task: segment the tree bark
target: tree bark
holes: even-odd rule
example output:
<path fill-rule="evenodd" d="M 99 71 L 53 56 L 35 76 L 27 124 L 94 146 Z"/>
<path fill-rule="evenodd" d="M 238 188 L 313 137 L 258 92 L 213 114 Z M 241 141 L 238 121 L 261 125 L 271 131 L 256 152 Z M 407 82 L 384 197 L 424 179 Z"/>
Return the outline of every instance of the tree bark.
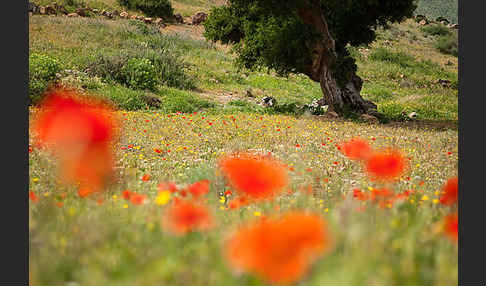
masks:
<path fill-rule="evenodd" d="M 347 83 L 343 86 L 339 86 L 333 73 L 332 69 L 332 65 L 337 58 L 335 46 L 335 42 L 329 31 L 326 19 L 320 5 L 320 0 L 307 0 L 303 2 L 304 6 L 298 11 L 298 15 L 303 22 L 313 27 L 322 37 L 320 41 L 315 41 L 307 44 L 310 51 L 312 51 L 311 62 L 307 68 L 306 73 L 311 79 L 320 83 L 321 88 L 323 95 L 323 99 L 318 102 L 322 105 L 329 105 L 328 111 L 342 112 L 346 108 L 358 113 L 366 113 L 374 115 L 378 115 L 375 104 L 362 98 L 360 93 L 362 85 L 362 79 L 355 73 L 353 73 Z"/>

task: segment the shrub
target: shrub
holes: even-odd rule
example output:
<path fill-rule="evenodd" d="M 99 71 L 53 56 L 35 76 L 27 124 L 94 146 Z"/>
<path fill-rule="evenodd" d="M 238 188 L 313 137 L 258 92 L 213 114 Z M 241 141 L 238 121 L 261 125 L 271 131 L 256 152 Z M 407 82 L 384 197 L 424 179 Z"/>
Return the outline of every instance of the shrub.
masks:
<path fill-rule="evenodd" d="M 162 106 L 161 108 L 164 112 L 171 113 L 177 112 L 190 113 L 197 111 L 204 108 L 210 108 L 215 107 L 214 103 L 197 97 L 189 93 L 183 91 L 172 89 L 164 89 L 158 94 L 164 97 L 162 100 Z"/>
<path fill-rule="evenodd" d="M 436 36 L 441 36 L 450 35 L 451 33 L 450 29 L 440 24 L 430 24 L 432 25 L 427 25 L 420 28 L 423 33 Z"/>
<path fill-rule="evenodd" d="M 111 83 L 116 82 L 120 83 L 124 83 L 124 76 L 122 70 L 123 68 L 130 58 L 130 56 L 126 53 L 118 53 L 112 54 L 100 53 L 92 62 L 88 63 L 86 70 L 90 75 L 101 77 L 103 79 L 107 82 Z"/>
<path fill-rule="evenodd" d="M 370 55 L 370 59 L 374 60 L 375 61 L 385 61 L 393 63 L 405 68 L 407 67 L 411 67 L 413 66 L 415 61 L 414 57 L 404 53 L 400 52 L 393 52 L 388 50 L 388 49 L 379 47 L 381 48 L 378 48 L 374 49 Z"/>
<path fill-rule="evenodd" d="M 56 79 L 56 74 L 61 70 L 61 66 L 59 62 L 55 59 L 49 56 L 41 54 L 33 53 L 29 57 L 29 98 L 31 102 L 35 104 L 41 97 L 48 87 L 52 80 Z"/>
<path fill-rule="evenodd" d="M 102 96 L 112 101 L 115 106 L 120 109 L 128 110 L 133 111 L 138 110 L 145 109 L 147 105 L 144 99 L 144 92 L 140 90 L 134 90 L 118 85 L 113 85 L 99 91 Z"/>
<path fill-rule="evenodd" d="M 141 11 L 145 14 L 150 17 L 159 17 L 167 19 L 173 15 L 173 9 L 171 5 L 169 0 L 117 0 L 118 3 L 128 9 L 137 9 Z"/>
<path fill-rule="evenodd" d="M 453 34 L 449 34 L 451 35 L 442 36 L 438 39 L 435 45 L 435 46 L 441 53 L 448 54 L 458 57 L 458 42 L 457 35 Z"/>
<path fill-rule="evenodd" d="M 157 83 L 157 75 L 156 70 L 154 66 L 148 59 L 144 58 L 132 58 L 124 65 L 121 71 L 124 78 L 126 84 L 130 87 L 134 89 L 144 89 L 155 90 Z"/>
<path fill-rule="evenodd" d="M 102 52 L 93 60 L 87 64 L 86 71 L 91 75 L 101 77 L 107 82 L 115 82 L 123 84 L 127 84 L 123 69 L 130 59 L 137 58 L 144 58 L 150 61 L 155 68 L 157 81 L 170 87 L 175 87 L 181 89 L 191 89 L 195 88 L 195 83 L 194 78 L 185 72 L 186 64 L 177 56 L 164 50 L 138 49 L 132 49 L 115 53 L 108 53 Z"/>

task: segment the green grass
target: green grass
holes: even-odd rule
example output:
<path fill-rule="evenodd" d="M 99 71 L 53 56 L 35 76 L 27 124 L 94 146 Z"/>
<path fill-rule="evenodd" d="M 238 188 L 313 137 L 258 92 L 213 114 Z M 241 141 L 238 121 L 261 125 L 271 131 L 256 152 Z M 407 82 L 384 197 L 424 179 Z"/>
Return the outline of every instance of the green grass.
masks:
<path fill-rule="evenodd" d="M 222 256 L 222 245 L 227 234 L 235 227 L 255 218 L 254 211 L 271 216 L 275 205 L 280 205 L 280 212 L 298 209 L 316 213 L 328 222 L 336 243 L 330 252 L 315 263 L 301 285 L 322 285 L 327 283 L 345 285 L 457 285 L 457 245 L 449 241 L 438 229 L 441 219 L 454 209 L 433 203 L 439 196 L 437 192 L 448 177 L 457 175 L 457 129 L 409 128 L 346 122 L 321 121 L 313 118 L 242 113 L 225 114 L 193 113 L 178 114 L 152 111 L 144 112 L 118 112 L 119 117 L 126 118 L 119 142 L 113 145 L 117 160 L 117 181 L 102 194 L 103 204 L 98 205 L 95 199 L 78 197 L 76 187 L 58 185 L 55 175 L 55 159 L 36 147 L 29 156 L 30 189 L 39 196 L 39 201 L 29 205 L 30 268 L 31 284 L 36 285 L 64 285 L 68 282 L 89 285 L 267 285 L 251 275 L 236 276 Z M 292 167 L 290 187 L 297 192 L 290 195 L 285 194 L 270 202 L 256 204 L 234 211 L 226 209 L 227 203 L 220 203 L 218 194 L 228 188 L 225 181 L 218 173 L 217 162 L 220 157 L 236 150 L 257 150 L 265 154 L 270 151 L 278 159 Z M 368 203 L 364 212 L 354 210 L 362 204 L 352 198 L 352 189 L 382 188 L 381 184 L 368 180 L 360 165 L 344 157 L 334 145 L 353 136 L 367 137 L 374 148 L 393 146 L 399 148 L 410 157 L 410 169 L 399 182 L 388 186 L 399 193 L 412 188 L 418 193 L 402 204 L 383 210 Z M 176 237 L 166 233 L 161 224 L 167 205 L 159 206 L 154 203 L 158 182 L 175 181 L 180 187 L 202 179 L 212 180 L 206 202 L 217 222 L 211 231 Z M 147 204 L 136 206 L 123 199 L 120 193 L 126 189 L 148 195 Z M 313 185 L 314 195 L 304 195 L 297 190 L 309 184 Z M 145 183 L 139 178 L 148 173 L 152 179 Z M 121 150 L 131 143 L 137 148 Z M 153 148 L 161 148 L 162 154 L 154 153 Z M 64 203 L 60 209 L 54 204 L 59 201 Z"/>
<path fill-rule="evenodd" d="M 62 69 L 82 71 L 99 63 L 100 55 L 113 56 L 128 54 L 133 56 L 164 55 L 180 65 L 180 70 L 194 81 L 191 88 L 163 83 L 153 92 L 131 89 L 113 80 L 101 81 L 91 73 L 63 74 L 62 81 L 113 102 L 123 123 L 119 139 L 112 147 L 116 155 L 116 179 L 102 194 L 103 204 L 98 205 L 96 199 L 79 197 L 75 186 L 59 185 L 56 176 L 56 158 L 35 146 L 29 156 L 29 189 L 37 194 L 39 202 L 29 204 L 30 280 L 33 285 L 268 285 L 250 274 L 236 275 L 222 256 L 224 238 L 236 227 L 255 218 L 255 211 L 270 217 L 278 204 L 281 212 L 298 209 L 317 213 L 328 222 L 336 243 L 330 252 L 317 261 L 299 285 L 457 285 L 458 277 L 457 245 L 448 240 L 440 230 L 440 221 L 456 208 L 436 204 L 441 186 L 458 171 L 458 129 L 453 126 L 457 121 L 457 57 L 440 53 L 435 47 L 437 36 L 423 32 L 413 20 L 392 26 L 391 30 L 378 30 L 377 41 L 369 47 L 350 48 L 351 54 L 357 59 L 358 75 L 364 79 L 362 93 L 364 98 L 372 100 L 388 120 L 409 120 L 401 114 L 417 111 L 418 119 L 401 124 L 372 124 L 347 120 L 328 121 L 295 108 L 322 97 L 320 85 L 299 74 L 283 78 L 271 73 L 236 69 L 228 48 L 205 41 L 195 26 L 172 25 L 161 31 L 136 22 L 98 18 L 73 18 L 33 16 L 29 19 L 29 52 L 51 56 L 60 63 Z M 295 170 L 289 172 L 292 194 L 285 194 L 270 202 L 251 205 L 236 211 L 227 210 L 228 200 L 221 204 L 219 193 L 229 188 L 218 169 L 218 159 L 227 154 L 243 150 L 253 150 L 265 154 L 269 152 Z M 154 204 L 159 182 L 174 181 L 181 187 L 202 179 L 209 179 L 211 183 L 206 202 L 217 222 L 213 229 L 203 233 L 195 232 L 183 237 L 174 237 L 165 232 L 160 223 L 167 207 Z M 366 137 L 374 148 L 393 146 L 401 149 L 409 158 L 410 167 L 400 181 L 386 186 L 368 179 L 360 165 L 345 158 L 335 145 L 354 136 Z M 363 204 L 352 198 L 353 188 L 366 189 L 388 187 L 397 192 L 413 189 L 416 193 L 402 204 L 383 210 L 366 202 L 364 212 L 355 211 Z M 223 1 L 181 0 L 172 2 L 175 12 L 187 17 Z M 120 197 L 125 188 L 148 196 L 146 204 L 136 206 Z M 119 8 L 115 0 L 85 1 L 101 9 Z M 277 99 L 277 107 L 264 108 L 257 104 L 265 95 Z M 158 108 L 148 108 L 145 98 L 149 94 L 162 102 Z M 305 195 L 297 190 L 308 185 L 313 185 L 314 195 Z M 450 79 L 452 87 L 447 89 L 435 83 L 439 79 Z M 153 178 L 147 182 L 140 180 L 145 173 Z M 249 88 L 255 99 L 245 97 Z M 29 138 L 31 145 L 36 137 L 31 131 Z M 64 203 L 59 209 L 55 203 L 60 201 Z"/>
<path fill-rule="evenodd" d="M 152 53 L 158 53 L 182 63 L 180 70 L 184 72 L 178 78 L 193 78 L 188 86 L 183 81 L 175 81 L 174 87 L 193 86 L 198 92 L 215 101 L 221 101 L 211 95 L 232 92 L 239 99 L 243 99 L 248 88 L 252 89 L 257 101 L 266 96 L 271 96 L 281 103 L 309 104 L 313 100 L 322 96 L 319 84 L 310 80 L 304 75 L 292 75 L 287 78 L 279 77 L 272 73 L 244 70 L 239 71 L 233 64 L 234 56 L 218 46 L 207 42 L 189 28 L 175 32 L 160 32 L 150 27 L 136 22 L 123 20 L 111 21 L 96 18 L 84 19 L 75 19 L 34 16 L 29 19 L 29 43 L 30 51 L 46 54 L 59 60 L 65 68 L 83 70 L 93 65 L 101 55 L 129 54 L 146 57 Z M 358 75 L 365 79 L 362 92 L 365 98 L 373 100 L 389 119 L 400 119 L 402 110 L 420 111 L 419 119 L 436 120 L 457 120 L 457 90 L 444 88 L 435 83 L 439 78 L 457 82 L 457 71 L 443 65 L 444 59 L 455 60 L 434 50 L 435 42 L 420 32 L 417 24 L 412 21 L 399 25 L 393 25 L 391 30 L 378 30 L 378 40 L 370 48 L 369 54 L 365 55 L 355 48 L 350 49 L 352 54 L 356 57 L 358 66 Z M 439 99 L 435 101 L 407 100 L 416 97 L 430 97 Z M 392 41 L 392 45 L 384 45 L 385 40 Z M 448 105 L 435 104 L 442 101 Z M 169 68 L 178 65 L 168 64 Z M 438 112 L 429 108 L 443 110 Z"/>

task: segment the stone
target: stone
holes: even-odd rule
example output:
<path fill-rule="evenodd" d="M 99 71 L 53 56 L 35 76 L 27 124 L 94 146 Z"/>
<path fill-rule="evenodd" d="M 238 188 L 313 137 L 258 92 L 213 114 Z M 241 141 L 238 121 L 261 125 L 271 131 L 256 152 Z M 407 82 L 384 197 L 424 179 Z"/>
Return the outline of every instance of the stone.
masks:
<path fill-rule="evenodd" d="M 368 114 L 365 113 L 360 116 L 361 119 L 367 122 L 373 123 L 377 123 L 379 122 L 378 118 L 372 115 Z"/>
<path fill-rule="evenodd" d="M 157 18 L 152 22 L 156 25 L 160 25 L 163 24 L 163 19 L 161 18 Z"/>
<path fill-rule="evenodd" d="M 192 25 L 198 25 L 206 20 L 208 16 L 206 13 L 202 12 L 199 12 L 192 16 Z"/>
<path fill-rule="evenodd" d="M 424 19 L 425 20 L 421 20 L 419 23 L 419 25 L 423 26 L 428 24 L 428 21 Z"/>
<path fill-rule="evenodd" d="M 441 16 L 442 17 L 437 17 L 435 21 L 441 23 L 445 25 L 449 24 L 449 21 L 445 18 Z"/>
<path fill-rule="evenodd" d="M 143 100 L 148 106 L 157 108 L 161 106 L 162 102 L 159 97 L 154 94 L 149 93 L 145 93 L 142 98 Z"/>
<path fill-rule="evenodd" d="M 416 112 L 412 112 L 408 114 L 408 116 L 410 119 L 414 119 L 418 117 L 416 116 L 418 116 Z"/>
<path fill-rule="evenodd" d="M 415 17 L 415 21 L 418 23 L 423 20 L 427 20 L 426 16 L 424 15 L 416 15 Z"/>
<path fill-rule="evenodd" d="M 75 13 L 71 13 L 66 16 L 68 17 L 80 17 L 79 14 Z"/>
<path fill-rule="evenodd" d="M 34 14 L 38 14 L 39 12 L 39 6 L 33 2 L 28 2 L 28 11 L 33 13 Z"/>
<path fill-rule="evenodd" d="M 183 24 L 184 22 L 183 18 L 181 14 L 178 13 L 174 15 L 174 18 L 177 23 L 179 23 Z"/>
<path fill-rule="evenodd" d="M 436 83 L 440 84 L 443 87 L 449 87 L 451 83 L 451 81 L 449 80 L 438 79 Z"/>
<path fill-rule="evenodd" d="M 148 24 L 152 24 L 153 23 L 153 19 L 149 17 L 145 18 L 144 17 L 143 21 Z"/>
<path fill-rule="evenodd" d="M 96 14 L 100 14 L 100 10 L 98 9 L 93 9 L 92 12 Z"/>
<path fill-rule="evenodd" d="M 75 11 L 75 13 L 82 17 L 86 17 L 86 9 L 84 8 L 77 8 Z"/>
<path fill-rule="evenodd" d="M 129 14 L 126 12 L 124 11 L 119 14 L 119 15 L 121 18 L 128 19 L 129 18 Z"/>
<path fill-rule="evenodd" d="M 141 16 L 137 16 L 136 19 L 142 21 L 144 21 L 145 17 Z"/>
<path fill-rule="evenodd" d="M 137 18 L 137 16 L 135 15 L 131 15 L 130 18 L 132 20 L 136 20 Z"/>
<path fill-rule="evenodd" d="M 46 7 L 42 6 L 40 6 L 39 9 L 39 14 L 42 15 L 46 15 L 47 14 L 46 11 Z"/>
<path fill-rule="evenodd" d="M 57 15 L 57 13 L 56 9 L 52 6 L 47 6 L 45 7 L 46 11 L 46 14 L 49 15 Z"/>
<path fill-rule="evenodd" d="M 272 106 L 276 105 L 276 101 L 273 97 L 267 96 L 266 96 L 262 98 L 262 102 L 261 104 L 266 107 L 268 106 Z"/>

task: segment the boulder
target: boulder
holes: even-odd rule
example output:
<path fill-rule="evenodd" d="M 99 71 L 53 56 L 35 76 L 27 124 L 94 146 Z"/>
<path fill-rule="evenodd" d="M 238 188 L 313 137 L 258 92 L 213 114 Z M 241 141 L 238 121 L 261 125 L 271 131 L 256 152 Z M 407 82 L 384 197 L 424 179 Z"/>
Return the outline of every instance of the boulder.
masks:
<path fill-rule="evenodd" d="M 45 7 L 46 11 L 46 14 L 49 15 L 57 15 L 57 13 L 56 9 L 52 6 L 47 6 Z"/>
<path fill-rule="evenodd" d="M 38 14 L 39 12 L 39 6 L 33 2 L 28 2 L 28 11 L 33 13 L 34 14 Z"/>
<path fill-rule="evenodd" d="M 415 21 L 418 23 L 423 20 L 426 20 L 427 22 L 427 17 L 424 15 L 416 15 L 415 17 Z"/>
<path fill-rule="evenodd" d="M 129 18 L 129 14 L 126 12 L 124 11 L 119 14 L 119 15 L 121 18 L 128 19 Z"/>
<path fill-rule="evenodd" d="M 442 17 L 437 17 L 435 21 L 441 23 L 445 25 L 449 24 L 449 22 L 446 18 Z"/>
<path fill-rule="evenodd" d="M 450 24 L 449 23 L 448 28 L 455 29 L 459 29 L 459 24 Z"/>
<path fill-rule="evenodd" d="M 412 112 L 408 114 L 408 116 L 410 119 L 414 119 L 418 117 L 416 116 L 418 116 L 416 112 Z"/>
<path fill-rule="evenodd" d="M 149 106 L 152 107 L 157 108 L 161 106 L 162 102 L 159 97 L 154 94 L 150 93 L 145 93 L 142 98 L 145 103 Z"/>
<path fill-rule="evenodd" d="M 441 79 L 438 79 L 436 83 L 440 84 L 442 87 L 447 88 L 445 87 L 450 87 L 451 81 L 449 80 L 443 79 L 445 80 Z"/>
<path fill-rule="evenodd" d="M 276 101 L 273 97 L 267 96 L 266 96 L 262 98 L 262 100 L 261 104 L 266 107 L 271 106 L 272 106 L 276 105 Z"/>
<path fill-rule="evenodd" d="M 362 114 L 361 113 L 360 118 L 363 120 L 367 122 L 373 123 L 377 123 L 379 122 L 378 118 L 372 115 L 368 114 Z"/>
<path fill-rule="evenodd" d="M 184 23 L 184 21 L 182 15 L 178 13 L 179 14 L 175 14 L 174 17 L 174 18 L 177 23 L 182 23 L 180 24 Z"/>
<path fill-rule="evenodd" d="M 198 25 L 206 20 L 208 16 L 206 13 L 202 12 L 199 12 L 192 16 L 192 25 Z"/>
<path fill-rule="evenodd" d="M 86 17 L 86 9 L 84 8 L 77 8 L 75 11 L 75 13 L 82 17 Z"/>

